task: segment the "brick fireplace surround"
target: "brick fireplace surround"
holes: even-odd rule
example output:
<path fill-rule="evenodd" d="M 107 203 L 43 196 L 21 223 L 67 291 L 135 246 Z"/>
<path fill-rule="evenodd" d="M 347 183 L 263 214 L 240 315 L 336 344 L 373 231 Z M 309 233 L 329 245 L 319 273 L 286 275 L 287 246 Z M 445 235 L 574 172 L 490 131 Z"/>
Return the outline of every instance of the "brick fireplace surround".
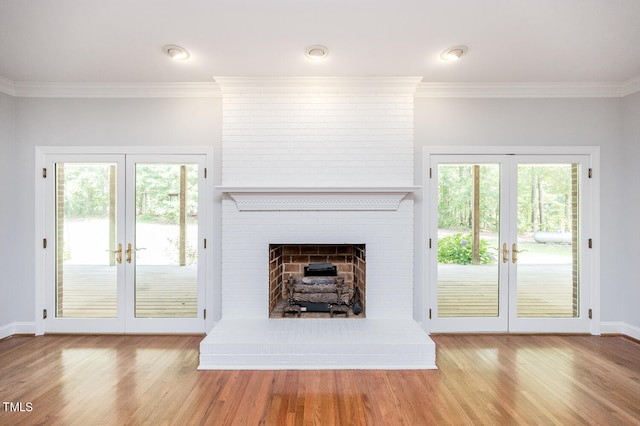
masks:
<path fill-rule="evenodd" d="M 412 78 L 371 79 L 257 79 L 216 78 L 222 92 L 222 184 L 217 188 L 221 202 L 221 318 L 201 343 L 200 369 L 416 369 L 435 368 L 435 344 L 413 317 L 414 299 L 414 253 L 413 156 L 413 92 L 419 80 Z M 300 247 L 353 245 L 366 248 L 366 315 L 358 318 L 269 318 L 273 287 L 270 292 L 270 250 L 275 244 Z"/>

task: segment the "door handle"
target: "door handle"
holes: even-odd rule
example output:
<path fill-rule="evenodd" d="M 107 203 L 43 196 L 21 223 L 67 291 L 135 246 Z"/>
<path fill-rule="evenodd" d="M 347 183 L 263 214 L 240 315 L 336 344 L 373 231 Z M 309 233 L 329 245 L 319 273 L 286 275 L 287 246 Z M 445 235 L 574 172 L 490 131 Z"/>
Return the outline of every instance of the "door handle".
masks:
<path fill-rule="evenodd" d="M 134 251 L 135 252 L 142 250 L 144 250 L 147 248 L 139 248 L 133 249 L 131 243 L 129 243 L 127 247 L 126 253 L 127 257 L 126 258 L 127 263 L 131 263 L 132 259 L 132 255 Z"/>
<path fill-rule="evenodd" d="M 118 264 L 122 263 L 122 244 L 118 244 L 118 249 L 116 250 L 110 251 L 115 254 L 116 254 L 116 260 Z"/>
<path fill-rule="evenodd" d="M 502 255 L 502 259 L 503 263 L 507 263 L 508 261 L 509 251 L 507 247 L 507 243 L 503 243 Z"/>
<path fill-rule="evenodd" d="M 512 246 L 512 262 L 515 263 L 517 262 L 517 254 L 520 253 L 528 251 L 526 250 L 517 250 L 517 245 L 514 243 Z"/>

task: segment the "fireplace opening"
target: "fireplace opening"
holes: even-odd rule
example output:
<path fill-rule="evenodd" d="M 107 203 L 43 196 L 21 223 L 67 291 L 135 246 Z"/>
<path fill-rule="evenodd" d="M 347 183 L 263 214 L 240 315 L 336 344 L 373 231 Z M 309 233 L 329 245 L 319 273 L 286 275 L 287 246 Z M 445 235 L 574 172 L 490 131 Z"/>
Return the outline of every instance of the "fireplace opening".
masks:
<path fill-rule="evenodd" d="M 316 318 L 341 316 L 353 318 L 364 318 L 366 310 L 366 251 L 365 244 L 269 244 L 269 308 L 270 318 L 294 317 L 307 318 Z"/>

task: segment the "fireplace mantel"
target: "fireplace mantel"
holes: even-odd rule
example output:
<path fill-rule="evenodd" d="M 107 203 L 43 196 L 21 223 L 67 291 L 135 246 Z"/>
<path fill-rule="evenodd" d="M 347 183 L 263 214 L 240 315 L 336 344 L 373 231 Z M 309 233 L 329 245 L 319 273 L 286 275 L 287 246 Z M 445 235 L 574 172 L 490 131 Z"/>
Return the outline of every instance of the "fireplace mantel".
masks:
<path fill-rule="evenodd" d="M 389 211 L 398 210 L 400 203 L 409 193 L 413 193 L 421 187 L 415 186 L 391 187 L 244 187 L 232 187 L 220 186 L 215 188 L 226 194 L 233 200 L 240 211 L 371 211 L 380 210 Z"/>

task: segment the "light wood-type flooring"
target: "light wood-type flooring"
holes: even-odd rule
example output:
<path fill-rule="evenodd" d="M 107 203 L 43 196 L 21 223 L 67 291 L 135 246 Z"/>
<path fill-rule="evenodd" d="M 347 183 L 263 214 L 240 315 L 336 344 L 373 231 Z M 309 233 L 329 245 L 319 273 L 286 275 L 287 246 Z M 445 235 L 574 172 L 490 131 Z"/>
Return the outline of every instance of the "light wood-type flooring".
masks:
<path fill-rule="evenodd" d="M 595 424 L 606 425 L 640 425 L 640 344 L 622 337 L 513 335 L 436 335 L 438 370 L 403 371 L 351 370 L 297 371 L 197 371 L 199 336 L 66 336 L 12 337 L 0 342 L 0 425 L 227 425 L 444 425 L 524 424 L 561 425 Z"/>

